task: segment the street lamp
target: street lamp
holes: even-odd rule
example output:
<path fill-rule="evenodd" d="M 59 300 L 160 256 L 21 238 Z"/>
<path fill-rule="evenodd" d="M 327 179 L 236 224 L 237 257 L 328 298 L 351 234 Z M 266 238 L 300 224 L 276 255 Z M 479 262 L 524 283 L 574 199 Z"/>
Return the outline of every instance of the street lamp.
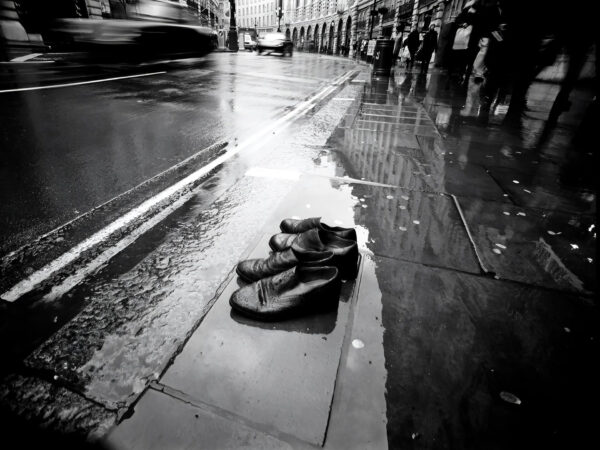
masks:
<path fill-rule="evenodd" d="M 373 2 L 373 6 L 371 12 L 371 21 L 369 35 L 369 40 L 371 40 L 372 39 L 372 35 L 375 18 L 375 12 L 376 14 L 375 7 L 377 3 L 377 0 L 374 0 Z"/>
<path fill-rule="evenodd" d="M 278 4 L 277 13 L 276 15 L 278 19 L 278 25 L 277 32 L 281 32 L 280 24 L 282 16 L 283 16 L 282 7 L 282 0 L 279 0 Z"/>
<path fill-rule="evenodd" d="M 239 51 L 238 41 L 237 28 L 235 16 L 235 0 L 229 0 L 230 4 L 230 26 L 228 34 L 229 50 L 234 51 Z"/>

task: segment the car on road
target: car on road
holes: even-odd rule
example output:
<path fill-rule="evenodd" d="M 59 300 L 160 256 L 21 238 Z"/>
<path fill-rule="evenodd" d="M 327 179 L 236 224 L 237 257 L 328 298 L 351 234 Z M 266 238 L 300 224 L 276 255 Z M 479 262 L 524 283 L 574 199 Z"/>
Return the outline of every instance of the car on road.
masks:
<path fill-rule="evenodd" d="M 68 44 L 68 48 L 100 57 L 139 59 L 158 57 L 177 57 L 202 56 L 214 50 L 217 46 L 217 34 L 209 28 L 181 23 L 175 23 L 135 20 L 87 19 L 60 19 L 55 22 L 52 30 L 58 41 Z"/>
<path fill-rule="evenodd" d="M 252 51 L 256 50 L 258 44 L 256 40 L 254 40 L 252 36 L 248 34 L 244 34 L 244 49 Z"/>
<path fill-rule="evenodd" d="M 274 32 L 266 34 L 259 39 L 257 48 L 258 54 L 262 54 L 263 52 L 272 53 L 280 53 L 284 56 L 292 56 L 293 52 L 293 44 L 291 40 L 287 38 L 285 34 L 277 32 Z"/>

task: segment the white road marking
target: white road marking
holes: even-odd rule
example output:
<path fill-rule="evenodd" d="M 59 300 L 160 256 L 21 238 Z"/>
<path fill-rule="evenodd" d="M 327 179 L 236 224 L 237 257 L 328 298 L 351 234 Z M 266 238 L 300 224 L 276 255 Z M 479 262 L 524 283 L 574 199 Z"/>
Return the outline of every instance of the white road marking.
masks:
<path fill-rule="evenodd" d="M 4 300 L 13 302 L 32 290 L 80 257 L 82 253 L 105 241 L 118 231 L 124 229 L 166 199 L 196 182 L 246 148 L 260 141 L 271 134 L 277 128 L 289 124 L 292 120 L 305 114 L 313 108 L 321 100 L 335 91 L 337 85 L 341 84 L 351 77 L 356 71 L 351 69 L 334 81 L 331 85 L 324 88 L 308 99 L 298 104 L 289 112 L 230 149 L 225 153 L 188 176 L 147 200 L 135 208 L 80 243 L 59 257 L 16 284 L 0 296 Z M 100 267 L 116 254 L 133 242 L 149 228 L 143 224 L 126 237 L 62 282 L 59 286 L 55 286 L 52 292 L 64 293 Z M 53 299 L 58 294 L 51 293 Z M 152 219 L 146 223 L 153 223 Z"/>
<path fill-rule="evenodd" d="M 0 93 L 7 93 L 27 91 L 32 91 L 39 90 L 60 88 L 77 86 L 91 84 L 100 83 L 119 80 L 133 78 L 152 76 L 166 73 L 166 71 L 159 71 L 161 72 L 156 72 L 141 74 L 125 76 L 108 78 L 103 79 L 78 82 L 44 86 L 40 86 L 24 88 L 9 89 L 5 90 L 0 90 Z"/>
<path fill-rule="evenodd" d="M 29 54 L 14 58 L 9 61 L 11 62 L 24 62 L 34 58 L 43 54 L 41 53 L 31 53 L 33 54 Z"/>
<path fill-rule="evenodd" d="M 129 194 L 151 182 L 162 177 L 169 172 L 175 171 L 179 168 L 184 166 L 191 161 L 196 158 L 201 154 L 216 150 L 221 150 L 227 146 L 227 141 L 220 141 L 199 151 L 176 164 L 135 186 L 95 207 L 91 210 L 81 214 L 49 231 L 36 238 L 33 244 L 37 243 L 51 235 L 83 218 L 113 202 Z M 22 246 L 6 255 L 4 259 L 10 259 L 24 250 L 24 248 L 31 246 L 32 242 Z"/>

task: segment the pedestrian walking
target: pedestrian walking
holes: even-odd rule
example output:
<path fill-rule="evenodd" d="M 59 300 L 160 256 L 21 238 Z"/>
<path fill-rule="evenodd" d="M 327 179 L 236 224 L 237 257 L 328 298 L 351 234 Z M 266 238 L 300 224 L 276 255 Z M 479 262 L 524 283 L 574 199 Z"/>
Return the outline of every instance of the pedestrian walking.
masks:
<path fill-rule="evenodd" d="M 488 37 L 498 22 L 498 13 L 497 0 L 477 0 L 468 2 L 456 19 L 457 27 L 452 48 L 452 60 L 450 66 L 450 75 L 456 77 L 462 83 L 467 83 L 473 69 L 473 65 L 476 57 L 481 50 L 480 46 L 482 38 Z"/>
<path fill-rule="evenodd" d="M 401 26 L 397 26 L 396 29 L 396 35 L 393 50 L 393 58 L 394 66 L 397 62 L 397 61 L 400 57 L 400 53 L 402 46 L 402 37 L 403 35 Z"/>
<path fill-rule="evenodd" d="M 418 28 L 414 28 L 409 34 L 404 42 L 403 47 L 407 48 L 410 54 L 410 59 L 407 63 L 407 70 L 412 68 L 415 58 L 415 56 L 420 44 L 420 37 Z"/>
<path fill-rule="evenodd" d="M 438 35 L 435 29 L 435 25 L 431 24 L 427 33 L 424 36 L 420 49 L 417 53 L 417 57 L 421 62 L 421 74 L 426 74 L 428 70 L 428 67 L 432 57 L 432 54 L 437 51 L 438 45 Z"/>

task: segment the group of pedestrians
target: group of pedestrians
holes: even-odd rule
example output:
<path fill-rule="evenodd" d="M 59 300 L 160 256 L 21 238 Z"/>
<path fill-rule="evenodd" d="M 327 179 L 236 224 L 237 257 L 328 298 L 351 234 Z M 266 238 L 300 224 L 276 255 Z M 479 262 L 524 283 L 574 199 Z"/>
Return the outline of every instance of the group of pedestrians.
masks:
<path fill-rule="evenodd" d="M 402 57 L 406 61 L 406 66 L 407 70 L 412 70 L 415 61 L 420 61 L 420 72 L 423 74 L 427 73 L 428 67 L 433 54 L 438 48 L 438 35 L 433 24 L 431 24 L 428 31 L 424 34 L 422 42 L 420 38 L 420 33 L 418 28 L 413 29 L 403 41 L 403 34 L 400 26 L 396 28 L 397 34 L 394 45 L 393 55 L 395 62 Z M 404 53 L 403 57 L 400 52 Z"/>

